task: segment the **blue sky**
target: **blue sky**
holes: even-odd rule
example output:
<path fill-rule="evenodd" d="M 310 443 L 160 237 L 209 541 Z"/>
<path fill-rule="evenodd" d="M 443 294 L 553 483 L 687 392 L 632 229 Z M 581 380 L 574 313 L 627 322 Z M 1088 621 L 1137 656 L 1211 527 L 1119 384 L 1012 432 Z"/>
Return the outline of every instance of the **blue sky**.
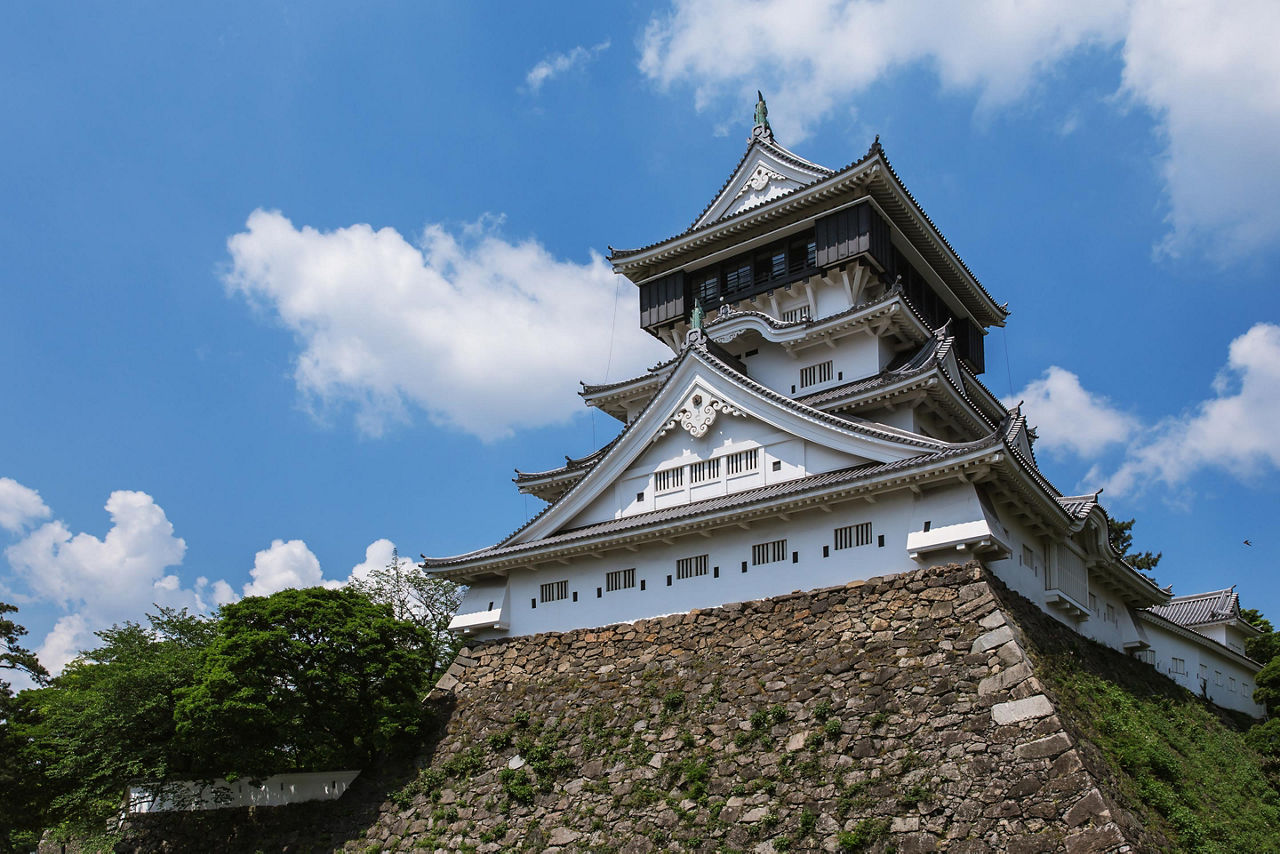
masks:
<path fill-rule="evenodd" d="M 511 486 L 512 468 L 541 469 L 606 442 L 619 425 L 579 406 L 576 384 L 637 373 L 664 352 L 637 330 L 634 287 L 608 272 L 605 248 L 643 245 L 682 230 L 710 199 L 744 150 L 756 88 L 765 90 L 778 139 L 807 158 L 837 168 L 861 156 L 877 132 L 901 177 L 1011 318 L 988 338 L 987 384 L 1002 397 L 1027 400 L 1043 467 L 1065 492 L 1097 489 L 1116 516 L 1137 516 L 1137 545 L 1165 552 L 1156 578 L 1184 593 L 1238 584 L 1245 603 L 1280 617 L 1276 527 L 1280 408 L 1280 215 L 1278 11 L 1270 4 L 1199 4 L 1171 14 L 1154 4 L 1026 4 L 1011 13 L 998 3 L 714 2 L 691 4 L 211 4 L 21 5 L 5 10 L 0 43 L 0 599 L 18 604 L 32 644 L 55 669 L 112 621 L 140 618 L 153 602 L 200 607 L 293 584 L 342 581 L 390 555 L 451 554 L 495 542 L 541 506 Z"/>

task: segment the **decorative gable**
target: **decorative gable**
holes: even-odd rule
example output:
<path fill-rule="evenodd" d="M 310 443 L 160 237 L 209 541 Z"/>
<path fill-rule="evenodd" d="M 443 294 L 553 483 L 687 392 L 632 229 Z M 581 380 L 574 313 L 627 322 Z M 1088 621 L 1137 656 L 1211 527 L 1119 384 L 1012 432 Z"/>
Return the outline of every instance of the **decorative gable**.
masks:
<path fill-rule="evenodd" d="M 832 174 L 831 170 L 803 159 L 772 141 L 771 135 L 754 136 L 750 146 L 740 163 L 715 199 L 693 225 L 695 229 L 759 206 L 810 184 Z"/>
<path fill-rule="evenodd" d="M 588 473 L 542 514 L 501 543 L 506 546 L 535 540 L 603 518 L 611 518 L 640 511 L 637 502 L 662 504 L 655 500 L 659 485 L 647 486 L 657 470 L 709 460 L 714 456 L 778 442 L 778 436 L 792 440 L 796 458 L 794 469 L 783 459 L 777 480 L 787 480 L 810 471 L 829 471 L 866 462 L 900 461 L 947 447 L 945 443 L 915 437 L 872 423 L 847 421 L 795 403 L 760 386 L 708 353 L 702 344 L 688 344 L 671 374 L 640 416 L 628 425 Z M 702 496 L 690 490 L 686 500 L 699 500 Z M 772 460 L 767 482 L 774 482 Z M 646 482 L 643 489 L 635 481 L 637 475 Z"/>

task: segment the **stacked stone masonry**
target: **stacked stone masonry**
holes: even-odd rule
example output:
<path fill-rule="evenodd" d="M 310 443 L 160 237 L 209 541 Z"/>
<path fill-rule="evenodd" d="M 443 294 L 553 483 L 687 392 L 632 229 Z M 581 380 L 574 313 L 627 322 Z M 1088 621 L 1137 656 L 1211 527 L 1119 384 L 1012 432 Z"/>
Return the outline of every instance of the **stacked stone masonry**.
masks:
<path fill-rule="evenodd" d="M 322 839 L 294 833 L 281 850 L 408 851 L 713 851 L 1024 852 L 1106 852 L 1148 850 L 1151 840 L 1115 802 L 1102 765 L 1081 749 L 1034 672 L 1021 627 L 998 597 L 1008 595 L 981 565 L 936 568 L 816 591 L 598 629 L 516 638 L 465 649 L 428 702 L 450 709 L 434 752 L 418 760 L 419 771 L 354 834 Z"/>

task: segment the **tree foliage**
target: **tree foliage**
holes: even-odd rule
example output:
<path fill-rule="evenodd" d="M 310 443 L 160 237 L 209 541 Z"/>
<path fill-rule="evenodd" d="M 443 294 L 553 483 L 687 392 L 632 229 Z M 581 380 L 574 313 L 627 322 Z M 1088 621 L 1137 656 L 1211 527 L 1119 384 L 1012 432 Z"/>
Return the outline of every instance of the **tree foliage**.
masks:
<path fill-rule="evenodd" d="M 16 613 L 17 607 L 0 601 L 0 853 L 13 850 L 16 835 L 24 831 L 33 832 L 38 828 L 37 818 L 43 787 L 37 765 L 31 761 L 31 756 L 20 730 L 23 714 L 11 690 L 12 684 L 3 676 L 18 672 L 24 673 L 37 684 L 43 684 L 49 676 L 34 654 L 20 644 L 27 629 L 4 615 Z"/>
<path fill-rule="evenodd" d="M 1141 552 L 1133 552 L 1133 539 L 1132 530 L 1136 522 L 1133 518 L 1123 521 L 1114 519 L 1107 513 L 1110 543 L 1129 565 L 1141 571 L 1150 572 L 1156 567 L 1162 557 L 1162 552 L 1153 553 L 1149 551 Z"/>
<path fill-rule="evenodd" d="M 1280 656 L 1280 633 L 1275 632 L 1271 623 L 1258 609 L 1242 609 L 1241 613 L 1244 620 L 1260 630 L 1262 634 L 1258 636 L 1246 639 L 1245 646 L 1246 654 L 1263 665 Z"/>
<path fill-rule="evenodd" d="M 191 755 L 199 757 L 200 770 L 212 775 L 265 775 L 287 771 L 359 767 L 401 734 L 415 732 L 421 717 L 420 699 L 429 684 L 431 647 L 421 626 L 395 618 L 391 606 L 374 602 L 358 590 L 315 588 L 283 591 L 268 597 L 251 597 L 222 609 L 214 638 L 205 651 L 193 686 L 181 689 L 174 717 L 179 741 Z"/>
<path fill-rule="evenodd" d="M 153 781 L 191 772 L 194 762 L 175 740 L 174 710 L 176 693 L 193 685 L 203 651 L 213 635 L 214 622 L 210 618 L 162 608 L 158 615 L 147 615 L 147 626 L 131 621 L 97 633 L 102 645 L 77 657 L 46 689 L 22 694 L 27 719 L 23 729 L 43 771 L 47 788 L 48 824 L 101 828 L 104 820 L 120 808 L 123 788 L 133 780 Z"/>
<path fill-rule="evenodd" d="M 448 630 L 449 623 L 461 602 L 463 587 L 453 582 L 427 574 L 422 568 L 401 559 L 394 548 L 391 562 L 385 567 L 371 571 L 366 578 L 353 581 L 352 585 L 374 601 L 389 605 L 395 618 L 413 623 L 422 629 L 430 664 L 427 676 L 433 680 L 450 665 L 461 643 L 461 638 Z"/>

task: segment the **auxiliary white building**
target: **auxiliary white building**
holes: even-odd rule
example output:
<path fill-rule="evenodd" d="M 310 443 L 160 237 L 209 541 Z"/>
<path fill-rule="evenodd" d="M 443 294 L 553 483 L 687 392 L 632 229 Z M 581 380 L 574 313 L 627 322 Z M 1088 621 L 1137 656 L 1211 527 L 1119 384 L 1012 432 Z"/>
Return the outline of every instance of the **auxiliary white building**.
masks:
<path fill-rule="evenodd" d="M 1238 644 L 1249 630 L 1238 615 L 1197 624 L 1171 595 L 1125 563 L 1110 545 L 1105 515 L 1093 495 L 1064 496 L 1039 472 L 1033 449 L 1035 434 L 1018 408 L 1009 412 L 981 382 L 986 329 L 1003 325 L 1008 313 L 982 286 L 897 177 L 877 139 L 865 156 L 837 171 L 809 162 L 775 142 L 761 103 L 748 149 L 714 199 L 684 233 L 636 250 L 611 250 L 613 268 L 639 286 L 641 326 L 670 346 L 675 356 L 636 378 L 582 389 L 583 399 L 625 425 L 607 446 L 550 471 L 516 473 L 517 487 L 550 503 L 539 515 L 498 544 L 469 554 L 426 560 L 427 570 L 470 586 L 451 628 L 483 639 L 591 627 L 832 585 L 977 557 L 1012 588 L 1084 635 L 1149 661 L 1184 685 L 1227 707 L 1261 715 L 1251 696 L 1256 665 Z"/>

